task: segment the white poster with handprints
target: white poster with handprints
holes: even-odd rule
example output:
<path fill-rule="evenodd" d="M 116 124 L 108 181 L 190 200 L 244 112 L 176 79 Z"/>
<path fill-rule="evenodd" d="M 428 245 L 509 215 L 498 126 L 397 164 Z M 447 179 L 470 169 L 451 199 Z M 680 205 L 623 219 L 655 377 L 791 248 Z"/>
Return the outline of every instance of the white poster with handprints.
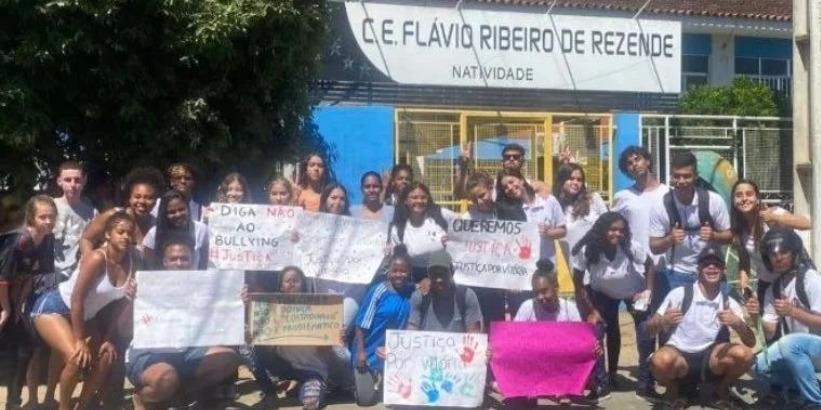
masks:
<path fill-rule="evenodd" d="M 199 346 L 240 345 L 244 344 L 244 318 L 245 310 L 241 295 L 244 284 L 244 271 L 138 271 L 136 275 L 137 285 L 137 294 L 134 302 L 133 319 L 133 347 L 138 348 L 178 348 Z"/>
<path fill-rule="evenodd" d="M 534 272 L 539 255 L 539 233 L 537 225 L 525 222 L 497 220 L 472 220 L 456 219 L 451 221 L 448 236 L 447 248 L 454 261 L 454 279 L 460 285 L 516 290 L 531 290 L 530 276 Z"/>
<path fill-rule="evenodd" d="M 487 336 L 483 334 L 473 334 L 415 331 L 388 330 L 386 338 L 386 355 L 384 371 L 384 405 L 393 405 L 468 407 L 479 407 L 483 400 L 487 366 Z"/>
<path fill-rule="evenodd" d="M 296 236 L 295 257 L 306 276 L 349 283 L 369 284 L 384 257 L 388 225 L 381 221 L 374 221 L 324 213 L 305 212 L 300 216 Z"/>

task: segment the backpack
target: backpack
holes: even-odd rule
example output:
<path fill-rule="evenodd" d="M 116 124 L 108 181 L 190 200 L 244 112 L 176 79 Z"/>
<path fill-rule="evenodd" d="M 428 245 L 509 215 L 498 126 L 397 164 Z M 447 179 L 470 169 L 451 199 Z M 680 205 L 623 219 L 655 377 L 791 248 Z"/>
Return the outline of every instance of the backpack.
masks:
<path fill-rule="evenodd" d="M 699 222 L 699 230 L 705 223 L 715 230 L 715 222 L 709 211 L 710 198 L 708 190 L 701 187 L 696 187 L 697 202 Z M 670 227 L 673 228 L 677 225 L 682 228 L 685 227 L 685 221 L 681 221 L 681 217 L 675 204 L 674 195 L 672 190 L 666 193 L 663 197 L 663 204 L 668 216 Z"/>
<path fill-rule="evenodd" d="M 809 308 L 810 304 L 809 298 L 806 289 L 806 274 L 810 267 L 808 266 L 802 266 L 798 271 L 795 278 L 795 293 L 802 305 Z M 783 335 L 789 334 L 790 330 L 785 318 L 783 317 L 779 317 L 778 326 L 775 334 L 769 342 L 773 342 L 777 340 Z M 781 294 L 782 276 L 777 277 L 771 285 L 774 300 L 781 298 Z"/>
<path fill-rule="evenodd" d="M 697 283 L 692 284 L 684 287 L 684 297 L 681 306 L 682 317 L 684 316 L 692 304 L 694 296 L 695 287 Z M 728 329 L 726 326 L 722 326 L 716 338 L 715 343 L 728 343 L 730 340 L 730 334 Z M 721 290 L 722 301 L 721 299 L 722 309 L 729 308 L 729 296 L 727 292 Z"/>
<path fill-rule="evenodd" d="M 468 288 L 460 286 L 456 286 L 455 293 L 457 307 L 464 326 L 466 327 L 465 319 L 466 305 L 466 296 Z M 422 297 L 420 308 L 421 317 L 420 320 L 419 328 L 424 329 L 428 312 L 432 302 L 430 292 Z"/>

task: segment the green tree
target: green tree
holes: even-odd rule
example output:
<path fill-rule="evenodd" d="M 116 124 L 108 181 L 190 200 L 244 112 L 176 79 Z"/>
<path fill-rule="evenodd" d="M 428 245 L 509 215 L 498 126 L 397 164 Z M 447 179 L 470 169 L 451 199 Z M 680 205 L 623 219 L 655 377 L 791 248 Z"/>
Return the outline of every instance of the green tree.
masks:
<path fill-rule="evenodd" d="M 771 116 L 784 115 L 784 106 L 770 88 L 764 84 L 756 82 L 749 78 L 743 76 L 735 78 L 730 86 L 716 86 L 706 85 L 690 88 L 681 98 L 679 102 L 679 110 L 685 114 L 756 116 Z"/>
<path fill-rule="evenodd" d="M 202 180 L 216 181 L 230 169 L 242 172 L 257 185 L 271 174 L 277 160 L 290 160 L 305 150 L 328 151 L 311 122 L 310 84 L 315 80 L 328 27 L 327 5 L 321 0 L 75 0 L 37 1 L 3 0 L 0 4 L 0 191 L 24 192 L 51 176 L 50 170 L 67 157 L 85 161 L 94 180 L 117 179 L 137 164 L 164 167 L 173 161 L 184 160 L 194 163 L 203 173 Z"/>

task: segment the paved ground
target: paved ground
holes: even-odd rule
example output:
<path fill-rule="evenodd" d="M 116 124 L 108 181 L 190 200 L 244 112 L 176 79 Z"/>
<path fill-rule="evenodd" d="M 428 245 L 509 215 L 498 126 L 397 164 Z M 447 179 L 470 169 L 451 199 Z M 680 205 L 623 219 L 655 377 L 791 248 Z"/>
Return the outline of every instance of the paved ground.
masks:
<path fill-rule="evenodd" d="M 627 314 L 623 312 L 621 325 L 622 337 L 622 348 L 619 373 L 621 377 L 621 391 L 614 392 L 609 399 L 600 403 L 599 408 L 614 409 L 650 409 L 654 407 L 635 395 L 632 390 L 635 382 L 637 357 L 632 322 Z M 241 371 L 239 384 L 240 398 L 232 406 L 241 409 L 297 409 L 301 408 L 296 398 L 287 398 L 279 401 L 273 400 L 262 402 L 248 371 Z M 742 380 L 737 388 L 740 397 L 747 403 L 753 403 L 751 384 L 750 380 Z M 355 409 L 359 408 L 349 400 L 347 403 L 332 403 L 326 408 L 330 410 Z M 541 400 L 539 408 L 547 409 L 580 408 L 583 406 L 561 406 L 546 400 Z M 0 409 L 5 408 L 6 392 L 4 388 L 0 388 Z M 494 400 L 489 400 L 485 408 L 500 408 L 499 404 Z M 371 408 L 376 409 L 383 409 L 382 404 Z M 699 409 L 701 406 L 692 406 L 691 409 Z M 42 396 L 45 389 L 41 389 Z"/>

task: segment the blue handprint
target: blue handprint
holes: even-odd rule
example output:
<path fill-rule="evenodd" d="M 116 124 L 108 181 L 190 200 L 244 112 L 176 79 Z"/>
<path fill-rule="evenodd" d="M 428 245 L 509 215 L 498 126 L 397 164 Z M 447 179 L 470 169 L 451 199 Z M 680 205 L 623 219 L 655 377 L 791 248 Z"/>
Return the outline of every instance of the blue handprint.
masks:
<path fill-rule="evenodd" d="M 465 379 L 459 388 L 459 392 L 462 396 L 467 397 L 473 397 L 477 392 L 477 385 L 481 383 L 479 383 L 478 376 L 472 375 Z"/>
<path fill-rule="evenodd" d="M 453 393 L 456 385 L 458 385 L 461 380 L 459 377 L 453 374 L 448 374 L 444 379 L 440 385 L 441 389 L 448 393 Z"/>
<path fill-rule="evenodd" d="M 434 403 L 438 401 L 440 394 L 436 387 L 430 383 L 424 381 L 421 386 L 422 391 L 426 394 L 428 403 Z"/>
<path fill-rule="evenodd" d="M 432 384 L 437 384 L 443 381 L 444 377 L 443 371 L 443 367 L 442 363 L 435 358 L 431 358 L 427 363 L 429 366 L 430 373 L 426 377 Z"/>

